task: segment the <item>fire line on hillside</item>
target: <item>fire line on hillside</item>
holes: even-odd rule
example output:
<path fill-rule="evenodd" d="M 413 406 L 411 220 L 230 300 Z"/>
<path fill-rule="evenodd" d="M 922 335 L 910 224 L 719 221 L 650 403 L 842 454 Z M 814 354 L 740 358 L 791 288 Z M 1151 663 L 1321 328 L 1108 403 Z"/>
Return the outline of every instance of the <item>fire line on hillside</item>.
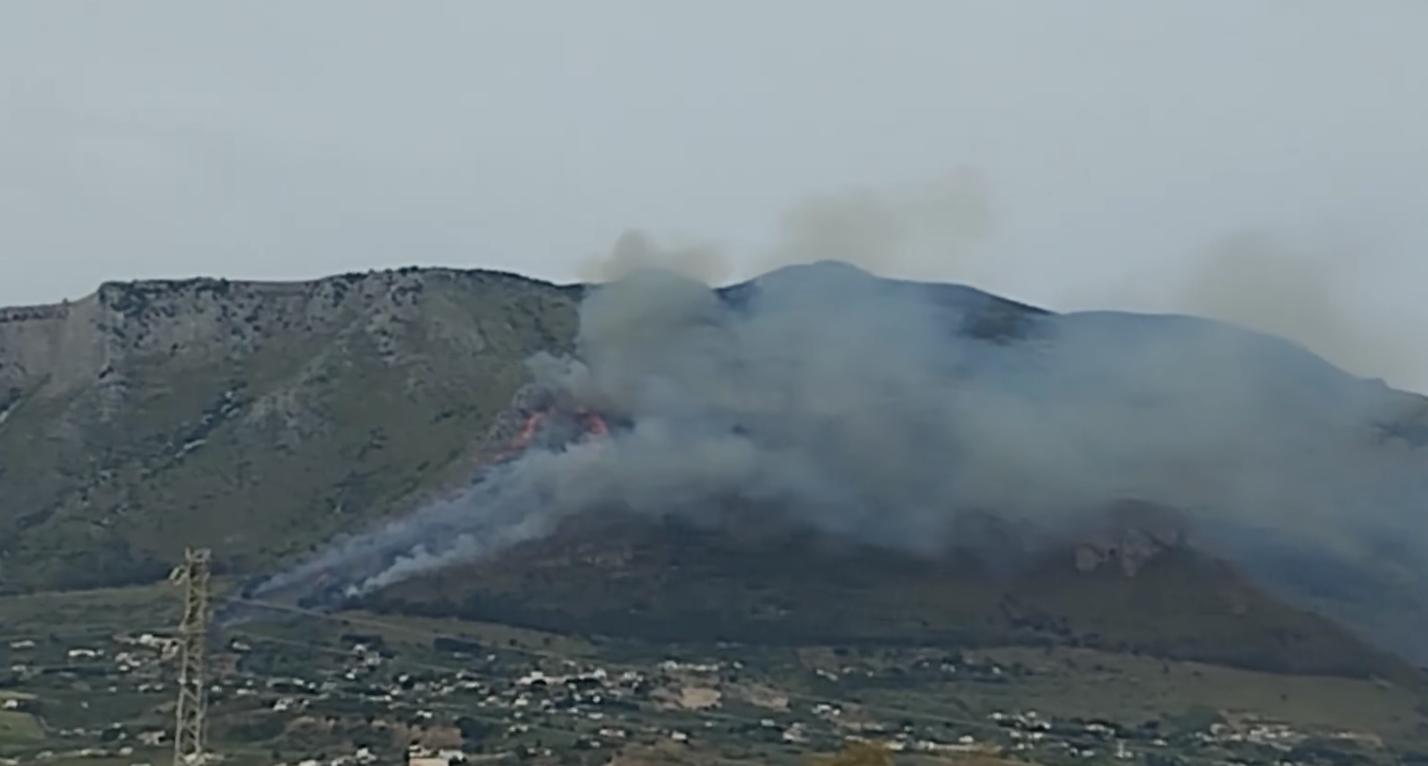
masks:
<path fill-rule="evenodd" d="M 517 422 L 521 425 L 492 458 L 478 469 L 470 485 L 476 486 L 487 480 L 491 472 L 536 450 L 556 453 L 580 444 L 609 438 L 612 434 L 609 420 L 602 414 L 584 406 L 563 406 L 533 392 L 533 386 L 527 386 L 516 395 L 515 402 L 521 402 L 535 398 L 541 400 L 540 404 L 514 407 L 504 420 Z M 361 594 L 364 577 L 353 577 L 353 569 L 349 565 L 346 576 L 333 567 L 306 571 L 301 566 L 286 577 L 258 579 L 248 583 L 239 594 L 237 601 L 287 602 L 303 609 L 324 610 L 338 609 Z M 404 551 L 391 551 L 384 555 L 375 556 L 368 567 L 356 571 L 386 567 Z M 219 617 L 221 621 L 235 621 L 242 603 L 235 603 Z"/>
<path fill-rule="evenodd" d="M 1404 395 L 1351 376 L 1287 341 L 1192 317 L 1030 310 L 964 286 L 888 281 L 840 264 L 817 264 L 768 274 L 743 285 L 717 289 L 669 275 L 634 276 L 583 294 L 573 347 L 528 358 L 534 383 L 521 390 L 484 444 L 490 457 L 466 487 L 393 520 L 332 539 L 309 559 L 248 589 L 246 596 L 334 607 L 438 571 L 486 562 L 516 546 L 621 518 L 708 526 L 782 523 L 845 548 L 876 549 L 912 560 L 942 559 L 971 549 L 1003 570 L 1084 534 L 1109 507 L 1126 498 L 1190 515 L 1197 548 L 1248 568 L 1256 577 L 1297 597 L 1315 598 L 1303 559 L 1363 572 L 1367 582 L 1394 582 L 1390 565 L 1418 571 L 1411 556 L 1385 562 L 1383 540 L 1401 541 L 1404 552 L 1422 551 L 1421 507 L 1428 489 L 1416 443 L 1385 445 L 1381 423 L 1403 421 Z M 1097 569 L 1114 551 L 1126 573 L 1139 571 L 1140 551 L 1181 544 L 1185 536 L 1150 523 L 1139 538 L 1112 535 L 1085 549 L 1077 566 Z M 583 515 L 607 517 L 567 525 Z"/>

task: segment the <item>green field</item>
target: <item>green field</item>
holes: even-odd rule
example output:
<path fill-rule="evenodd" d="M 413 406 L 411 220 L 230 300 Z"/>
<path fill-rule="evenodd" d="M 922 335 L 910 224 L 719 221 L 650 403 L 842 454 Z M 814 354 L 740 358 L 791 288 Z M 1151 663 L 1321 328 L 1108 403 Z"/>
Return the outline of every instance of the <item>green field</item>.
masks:
<path fill-rule="evenodd" d="M 44 740 L 45 736 L 43 729 L 32 715 L 23 712 L 11 711 L 0 711 L 0 748 L 17 745 L 27 745 Z"/>
<path fill-rule="evenodd" d="M 0 751 L 19 745 L 29 745 L 43 740 L 45 736 L 43 729 L 33 715 L 20 711 L 0 710 Z M 21 692 L 0 690 L 0 702 L 13 699 L 27 700 L 33 699 L 33 695 Z"/>

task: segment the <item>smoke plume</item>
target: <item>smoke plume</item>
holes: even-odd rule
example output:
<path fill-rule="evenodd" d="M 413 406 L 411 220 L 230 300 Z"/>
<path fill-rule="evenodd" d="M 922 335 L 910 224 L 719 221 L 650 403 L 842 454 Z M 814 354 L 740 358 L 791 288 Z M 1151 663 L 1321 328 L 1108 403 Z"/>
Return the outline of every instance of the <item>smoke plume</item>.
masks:
<path fill-rule="evenodd" d="M 726 284 L 738 272 L 760 274 L 786 266 L 826 260 L 844 262 L 878 275 L 912 279 L 942 280 L 961 277 L 977 247 L 993 235 L 995 222 L 985 179 L 970 167 L 927 182 L 883 189 L 860 187 L 811 196 L 794 204 L 780 216 L 773 246 L 742 258 L 712 242 L 660 245 L 649 233 L 633 229 L 622 234 L 608 252 L 579 263 L 578 274 L 585 282 L 608 283 L 644 269 L 669 270 L 708 285 Z"/>
<path fill-rule="evenodd" d="M 1418 304 L 1402 298 L 1403 286 L 1420 284 L 1428 275 L 1421 267 L 1394 261 L 1368 246 L 1347 244 L 1332 236 L 1306 237 L 1248 229 L 1227 234 L 1196 250 L 1180 263 L 1155 269 L 1129 269 L 1126 278 L 1086 294 L 1072 296 L 1077 305 L 1113 306 L 1124 310 L 1180 313 L 1217 319 L 1295 341 L 1348 372 L 1412 390 L 1428 391 L 1428 343 L 1417 330 L 1427 318 Z"/>
<path fill-rule="evenodd" d="M 854 190 L 807 199 L 784 214 L 774 246 L 741 262 L 713 243 L 662 244 L 641 231 L 626 232 L 608 253 L 584 265 L 584 277 L 599 284 L 582 303 L 576 354 L 532 357 L 525 398 L 620 425 L 594 438 L 529 441 L 512 460 L 488 467 L 465 489 L 384 526 L 336 541 L 316 557 L 261 584 L 252 595 L 264 597 L 296 589 L 331 605 L 426 573 L 481 560 L 550 533 L 574 515 L 615 512 L 714 520 L 730 509 L 772 514 L 836 538 L 928 557 L 971 544 L 978 514 L 989 512 L 1011 523 L 1034 543 L 1062 540 L 1090 516 L 1127 498 L 1184 510 L 1198 545 L 1227 557 L 1292 597 L 1309 587 L 1303 560 L 1326 572 L 1369 571 L 1421 594 L 1427 581 L 1428 409 L 1423 400 L 1342 371 L 1408 380 L 1420 371 L 1405 334 L 1372 324 L 1354 297 L 1345 254 L 1326 248 L 1304 250 L 1263 235 L 1230 236 L 1199 253 L 1185 273 L 1140 274 L 1096 303 L 1212 317 L 1094 311 L 1048 314 L 1009 306 L 971 288 L 890 280 L 875 275 L 950 281 L 1003 264 L 983 257 L 994 222 L 983 186 L 973 173 L 932 184 L 886 191 Z M 974 328 L 1010 314 L 1025 318 L 1010 342 Z M 766 274 L 750 283 L 715 289 L 750 266 Z"/>
<path fill-rule="evenodd" d="M 1347 375 L 1293 344 L 1206 320 L 1100 312 L 1042 316 L 1020 342 L 1002 343 L 962 331 L 996 299 L 969 289 L 880 279 L 844 263 L 782 269 L 726 294 L 674 272 L 643 269 L 595 290 L 582 305 L 576 356 L 531 359 L 535 385 L 550 400 L 602 413 L 629 426 L 557 449 L 536 449 L 491 470 L 464 492 L 374 531 L 338 543 L 315 560 L 264 585 L 259 595 L 325 573 L 356 596 L 426 572 L 482 559 L 518 542 L 547 534 L 570 515 L 610 511 L 702 517 L 732 506 L 768 509 L 833 536 L 929 556 L 954 545 L 959 515 L 984 509 L 1051 533 L 1122 497 L 1192 510 L 1203 529 L 1250 527 L 1354 556 L 1385 533 L 1424 553 L 1420 515 L 1428 498 L 1424 453 L 1406 442 L 1387 449 L 1380 424 L 1403 415 L 1404 395 Z"/>
<path fill-rule="evenodd" d="M 985 179 L 969 168 L 926 183 L 884 189 L 858 188 L 810 197 L 794 205 L 780 217 L 778 241 L 770 251 L 755 257 L 752 270 L 758 274 L 785 266 L 826 260 L 846 263 L 881 276 L 929 280 L 966 279 L 965 271 L 977 250 L 995 231 L 995 220 Z"/>
<path fill-rule="evenodd" d="M 1045 305 L 1098 306 L 1150 312 L 1172 312 L 1214 318 L 1294 340 L 1349 372 L 1428 392 L 1428 345 L 1417 331 L 1428 319 L 1416 302 L 1395 297 L 1395 286 L 1428 282 L 1428 271 L 1412 263 L 1395 263 L 1365 246 L 1346 244 L 1329 237 L 1247 230 L 1227 233 L 1189 251 L 1185 256 L 1152 268 L 1127 263 L 1128 278 L 1091 292 L 1052 289 L 1034 297 Z M 735 254 L 710 241 L 663 244 L 647 232 L 632 229 L 621 236 L 608 252 L 580 264 L 579 277 L 590 282 L 606 283 L 649 268 L 673 271 L 708 285 L 726 284 L 739 277 L 822 260 L 842 261 L 880 276 L 933 281 L 1018 286 L 1030 275 L 1077 267 L 1069 252 L 1047 252 L 1035 260 L 996 258 L 997 215 L 988 182 L 974 169 L 964 169 L 925 183 L 882 188 L 853 188 L 812 196 L 796 202 L 779 217 L 772 246 L 758 252 Z"/>
<path fill-rule="evenodd" d="M 1375 256 L 1368 248 L 1341 248 L 1325 242 L 1301 244 L 1283 236 L 1275 237 L 1263 232 L 1249 231 L 1226 235 L 1195 255 L 1185 279 L 1170 284 L 1169 294 L 1159 301 L 1165 309 L 1221 319 L 1297 341 L 1343 368 L 1359 375 L 1386 379 L 1395 384 L 1427 390 L 1425 359 L 1428 351 L 1416 330 L 1419 324 L 1411 314 L 1373 313 L 1372 301 L 1394 294 L 1388 287 L 1394 279 L 1416 281 L 1415 276 Z"/>
<path fill-rule="evenodd" d="M 659 269 L 672 271 L 707 284 L 718 284 L 732 276 L 732 266 L 728 255 L 716 244 L 706 243 L 665 246 L 658 245 L 648 233 L 638 230 L 628 230 L 619 236 L 608 252 L 580 263 L 577 271 L 581 280 L 587 283 L 602 283 L 617 280 L 636 272 L 649 269 Z"/>

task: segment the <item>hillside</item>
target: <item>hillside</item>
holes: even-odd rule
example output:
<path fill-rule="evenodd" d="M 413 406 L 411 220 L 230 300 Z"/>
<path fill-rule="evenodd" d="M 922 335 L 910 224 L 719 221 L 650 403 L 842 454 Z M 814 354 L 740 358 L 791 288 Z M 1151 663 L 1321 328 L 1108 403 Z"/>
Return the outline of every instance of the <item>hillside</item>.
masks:
<path fill-rule="evenodd" d="M 574 342 L 583 290 L 482 271 L 404 270 L 289 284 L 194 281 L 109 284 L 87 299 L 67 305 L 5 310 L 0 324 L 0 593 L 79 588 L 158 580 L 186 546 L 210 546 L 221 572 L 264 574 L 322 547 L 327 540 L 410 510 L 439 488 L 465 484 L 477 464 L 498 454 L 512 434 L 511 399 L 531 375 L 524 362 L 538 351 L 569 351 Z M 711 557 L 721 546 L 709 538 L 682 549 L 655 532 L 597 533 L 578 545 L 632 547 L 644 552 L 628 601 L 609 600 L 610 572 L 570 556 L 571 530 L 606 529 L 590 518 L 564 528 L 565 533 L 512 552 L 540 565 L 480 569 L 483 590 L 458 589 L 461 568 L 439 576 L 433 595 L 453 610 L 557 627 L 548 609 L 532 609 L 533 594 L 568 611 L 564 628 L 610 631 L 640 619 L 647 633 L 694 625 L 771 640 L 841 631 L 849 640 L 901 640 L 912 634 L 983 640 L 1058 640 L 1262 665 L 1283 654 L 1292 667 L 1367 672 L 1381 661 L 1326 623 L 1277 603 L 1257 587 L 1326 613 L 1396 649 L 1411 650 L 1427 620 L 1418 539 L 1394 538 L 1398 515 L 1383 517 L 1378 538 L 1342 527 L 1342 517 L 1303 515 L 1289 539 L 1282 518 L 1266 515 L 1280 549 L 1260 544 L 1231 524 L 1203 524 L 1201 539 L 1241 542 L 1232 570 L 1193 550 L 1170 556 L 1128 587 L 1118 578 L 1053 597 L 1062 578 L 1054 574 L 989 587 L 979 574 L 911 569 L 885 550 L 872 561 L 810 558 L 758 548 Z M 949 340 L 972 339 L 947 361 L 958 373 L 1033 401 L 1066 402 L 1078 413 L 1128 401 L 1140 418 L 1216 392 L 1201 379 L 1219 365 L 1269 393 L 1244 405 L 1288 432 L 1263 438 L 1352 442 L 1354 460 L 1402 463 L 1423 443 L 1428 413 L 1422 399 L 1347 375 L 1292 344 L 1200 320 L 1096 312 L 1058 315 L 960 286 L 881 282 L 889 293 L 927 298 Z M 851 618 L 803 616 L 806 626 L 759 617 L 804 597 L 812 604 L 855 604 Z M 865 279 L 826 268 L 777 271 L 759 285 Z M 727 608 L 691 612 L 679 604 L 706 598 L 720 581 L 739 590 Z M 759 300 L 758 284 L 721 290 L 722 303 L 736 312 Z M 773 569 L 746 582 L 715 575 L 730 562 Z M 1194 630 L 1218 637 L 1197 645 L 1181 627 L 1184 613 L 1197 614 Z M 835 592 L 829 585 L 864 569 L 872 579 Z M 938 615 L 928 625 L 898 626 L 892 615 Z M 909 604 L 898 600 L 940 582 L 930 601 Z M 1158 370 L 1155 389 L 1136 388 L 1145 369 Z M 1264 620 L 1249 626 L 1234 622 L 1243 607 Z M 1199 605 L 1187 612 L 1168 606 L 1182 599 Z M 1358 486 L 1333 486 L 1352 500 Z"/>
<path fill-rule="evenodd" d="M 575 305 L 568 290 L 494 272 L 410 271 L 337 277 L 309 283 L 275 284 L 198 281 L 107 284 L 91 297 L 68 305 L 6 310 L 0 319 L 0 592 L 110 585 L 162 578 L 186 545 L 213 546 L 222 569 L 248 571 L 389 512 L 395 503 L 464 459 L 473 439 L 505 406 L 526 375 L 521 361 L 537 350 L 567 346 L 574 331 Z"/>
<path fill-rule="evenodd" d="M 1223 564 L 1173 540 L 1148 540 L 1135 550 L 1139 527 L 1121 529 L 1113 538 L 1053 548 L 1018 567 L 1000 573 L 971 554 L 945 559 L 914 559 L 869 548 L 851 547 L 794 529 L 753 529 L 745 522 L 720 528 L 625 518 L 571 523 L 550 538 L 522 545 L 490 561 L 395 586 L 372 597 L 364 606 L 375 611 L 468 618 L 572 634 L 700 644 L 728 641 L 757 644 L 970 647 L 993 646 L 1071 646 L 1296 674 L 1414 679 L 1412 668 L 1376 650 L 1323 618 L 1284 605 Z"/>
<path fill-rule="evenodd" d="M 253 572 L 400 508 L 414 491 L 460 479 L 491 454 L 482 438 L 529 375 L 522 363 L 535 352 L 570 348 L 580 290 L 495 272 L 409 269 L 293 283 L 249 283 L 208 279 L 104 284 L 96 294 L 70 304 L 0 309 L 0 593 L 144 582 L 164 576 L 186 546 L 211 546 L 223 571 Z M 1003 332 L 1016 324 L 1016 304 L 996 301 L 977 318 L 979 332 Z M 76 548 L 88 552 L 82 566 L 67 555 Z"/>

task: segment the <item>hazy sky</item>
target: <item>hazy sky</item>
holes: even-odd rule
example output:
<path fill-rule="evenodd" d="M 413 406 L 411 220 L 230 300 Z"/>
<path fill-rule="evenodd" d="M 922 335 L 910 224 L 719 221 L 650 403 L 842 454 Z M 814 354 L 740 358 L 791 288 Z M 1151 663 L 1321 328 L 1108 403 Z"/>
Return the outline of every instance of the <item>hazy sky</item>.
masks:
<path fill-rule="evenodd" d="M 1297 329 L 1304 321 L 1324 325 L 1326 283 L 1359 328 L 1400 327 L 1391 356 L 1397 368 L 1360 371 L 1405 379 L 1416 372 L 1403 360 L 1428 350 L 1410 324 L 1428 327 L 1428 2 L 74 2 L 65 0 L 0 3 L 0 304 L 36 303 L 89 294 L 102 279 L 223 275 L 232 278 L 292 278 L 410 264 L 492 267 L 554 279 L 574 279 L 583 263 L 638 226 L 658 237 L 716 238 L 738 255 L 744 272 L 775 244 L 780 217 L 791 204 L 858 185 L 884 189 L 924 182 L 970 166 L 984 179 L 991 233 L 952 258 L 942 251 L 904 271 L 961 280 L 1057 307 L 1092 305 L 1193 309 L 1231 303 L 1228 315 L 1243 315 L 1247 294 L 1276 306 L 1266 286 L 1300 291 L 1266 322 L 1315 345 L 1315 333 L 1338 332 L 1343 349 L 1357 346 L 1355 331 Z M 1318 264 L 1284 269 L 1308 252 Z"/>

